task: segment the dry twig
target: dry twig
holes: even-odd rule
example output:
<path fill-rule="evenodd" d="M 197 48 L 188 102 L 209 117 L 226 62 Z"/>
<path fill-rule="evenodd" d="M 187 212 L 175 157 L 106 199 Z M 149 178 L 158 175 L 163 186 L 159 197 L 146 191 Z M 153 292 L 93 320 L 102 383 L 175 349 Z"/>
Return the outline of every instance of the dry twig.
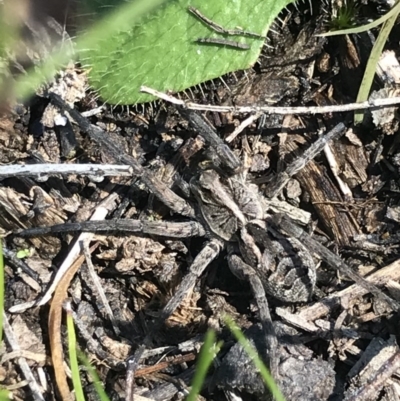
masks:
<path fill-rule="evenodd" d="M 260 113 L 285 115 L 288 114 L 314 114 L 333 113 L 369 109 L 376 108 L 389 107 L 400 103 L 400 97 L 395 97 L 383 99 L 376 99 L 370 100 L 360 103 L 352 103 L 344 105 L 320 106 L 276 107 L 278 106 L 225 106 L 203 105 L 184 101 L 172 96 L 145 86 L 141 86 L 141 92 L 150 94 L 173 104 L 192 110 L 218 112 L 247 113 Z"/>

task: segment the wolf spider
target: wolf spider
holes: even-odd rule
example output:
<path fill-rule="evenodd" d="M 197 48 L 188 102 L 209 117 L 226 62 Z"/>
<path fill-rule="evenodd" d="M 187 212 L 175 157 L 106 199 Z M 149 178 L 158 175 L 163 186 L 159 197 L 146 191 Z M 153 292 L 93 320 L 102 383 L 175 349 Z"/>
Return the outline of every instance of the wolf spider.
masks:
<path fill-rule="evenodd" d="M 131 165 L 135 174 L 139 175 L 150 191 L 174 211 L 192 218 L 189 222 L 156 222 L 125 219 L 71 223 L 49 227 L 34 228 L 22 231 L 18 235 L 33 236 L 70 231 L 127 231 L 176 238 L 187 238 L 193 236 L 204 236 L 209 240 L 195 258 L 178 289 L 161 312 L 148 337 L 144 341 L 144 346 L 151 345 L 151 336 L 176 309 L 208 266 L 223 248 L 227 249 L 228 266 L 236 277 L 248 281 L 257 304 L 266 344 L 265 358 L 274 377 L 278 376 L 277 340 L 269 311 L 266 293 L 284 302 L 305 302 L 310 299 L 316 282 L 315 264 L 310 252 L 316 253 L 331 266 L 343 272 L 373 293 L 387 301 L 393 308 L 398 309 L 394 301 L 345 265 L 340 258 L 318 243 L 288 218 L 268 215 L 265 200 L 256 186 L 246 180 L 246 172 L 236 156 L 204 119 L 194 112 L 182 109 L 181 113 L 199 133 L 213 151 L 214 161 L 221 167 L 203 171 L 189 182 L 190 192 L 197 202 L 188 201 L 179 197 L 164 184 L 141 166 L 131 157 L 126 155 L 97 128 L 93 126 L 75 110 L 66 105 L 59 97 L 53 94 L 51 98 L 53 103 L 69 113 L 85 132 L 114 155 L 116 161 Z M 138 361 L 145 347 L 140 347 L 134 357 Z"/>

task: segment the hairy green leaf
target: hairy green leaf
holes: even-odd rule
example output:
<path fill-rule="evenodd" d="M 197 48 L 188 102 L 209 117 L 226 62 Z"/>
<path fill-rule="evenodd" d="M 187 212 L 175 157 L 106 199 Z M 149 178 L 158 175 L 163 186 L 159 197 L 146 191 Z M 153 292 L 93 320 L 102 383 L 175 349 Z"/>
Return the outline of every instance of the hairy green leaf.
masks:
<path fill-rule="evenodd" d="M 116 9 L 110 10 L 104 15 L 96 14 L 96 18 L 91 25 L 83 34 L 79 35 L 75 38 L 75 45 L 77 53 L 81 54 L 85 50 L 92 48 L 105 38 L 112 37 L 115 33 L 125 29 L 129 29 L 134 21 L 136 22 L 145 14 L 164 3 L 167 0 L 134 0 L 136 1 L 126 2 Z M 29 97 L 45 82 L 53 78 L 57 71 L 75 56 L 66 50 L 65 46 L 60 46 L 58 50 L 53 53 L 38 66 L 31 67 L 26 74 L 19 75 L 14 84 L 14 90 L 17 98 L 21 99 L 25 99 Z M 11 43 L 6 45 L 10 47 Z M 2 68 L 0 64 L 0 73 Z M 83 15 L 80 19 L 84 19 Z"/>
<path fill-rule="evenodd" d="M 100 42 L 95 46 L 85 50 L 81 55 L 82 62 L 89 70 L 90 83 L 99 93 L 102 98 L 112 104 L 132 104 L 150 101 L 154 99 L 149 95 L 139 93 L 140 86 L 145 85 L 161 91 L 179 91 L 230 72 L 251 67 L 256 62 L 264 42 L 261 38 L 228 35 L 216 32 L 187 10 L 189 6 L 195 7 L 205 16 L 224 28 L 230 30 L 239 28 L 262 36 L 266 35 L 269 27 L 281 10 L 293 0 L 171 0 L 133 26 L 128 30 L 124 30 Z M 82 14 L 97 18 L 99 14 L 116 7 L 124 1 L 121 0 L 84 0 Z M 197 39 L 210 37 L 238 42 L 250 46 L 248 50 L 239 49 L 234 47 L 215 44 L 198 43 Z"/>

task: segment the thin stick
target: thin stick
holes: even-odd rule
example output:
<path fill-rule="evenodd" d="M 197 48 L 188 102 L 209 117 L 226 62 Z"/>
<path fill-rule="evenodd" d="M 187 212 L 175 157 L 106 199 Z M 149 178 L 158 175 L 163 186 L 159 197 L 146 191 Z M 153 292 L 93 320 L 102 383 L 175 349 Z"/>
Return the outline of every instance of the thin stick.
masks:
<path fill-rule="evenodd" d="M 172 365 L 180 364 L 192 361 L 196 359 L 196 354 L 194 353 L 190 353 L 190 354 L 178 356 L 173 358 L 172 360 L 167 361 L 158 363 L 152 366 L 149 366 L 138 369 L 135 373 L 135 377 L 140 377 L 148 375 L 170 367 Z M 136 401 L 136 394 L 135 396 L 135 401 Z"/>
<path fill-rule="evenodd" d="M 135 397 L 134 393 L 135 385 L 134 379 L 135 377 L 135 373 L 137 369 L 138 361 L 137 362 L 134 358 L 130 358 L 127 360 L 126 377 L 126 401 L 134 401 L 134 397 Z"/>
<path fill-rule="evenodd" d="M 216 23 L 201 13 L 199 10 L 192 6 L 188 6 L 188 11 L 200 20 L 205 24 L 211 29 L 218 33 L 233 36 L 246 36 L 265 40 L 266 37 L 258 34 L 240 29 L 235 29 L 231 30 L 223 28 L 222 26 Z"/>
<path fill-rule="evenodd" d="M 280 115 L 293 114 L 318 114 L 344 112 L 358 110 L 377 108 L 390 107 L 400 103 L 400 97 L 396 97 L 381 99 L 373 99 L 360 103 L 352 103 L 344 105 L 318 106 L 279 107 L 269 106 L 224 106 L 204 105 L 183 101 L 172 96 L 145 86 L 141 86 L 141 92 L 150 94 L 173 104 L 179 105 L 187 109 L 203 111 L 241 113 L 256 113 L 261 112 L 267 114 L 276 114 Z"/>
<path fill-rule="evenodd" d="M 57 287 L 63 276 L 66 274 L 73 263 L 81 253 L 81 247 L 79 241 L 89 240 L 93 237 L 93 233 L 81 233 L 74 244 L 58 270 L 51 284 L 44 295 L 38 299 L 24 303 L 12 306 L 9 310 L 12 313 L 19 313 L 34 306 L 40 306 L 46 304 L 51 298 L 51 296 Z M 96 220 L 104 219 L 107 215 L 115 206 L 115 202 L 118 196 L 116 193 L 115 193 L 108 196 L 102 203 L 98 205 L 91 218 L 91 219 Z"/>
<path fill-rule="evenodd" d="M 313 322 L 318 319 L 322 318 L 331 313 L 332 309 L 344 302 L 350 303 L 351 301 L 368 293 L 368 290 L 356 283 L 340 291 L 334 293 L 323 298 L 314 304 L 305 308 L 298 313 L 298 316 L 306 321 Z M 390 280 L 398 281 L 400 278 L 400 260 L 396 260 L 396 261 L 369 275 L 366 279 L 376 285 L 384 285 Z"/>
<path fill-rule="evenodd" d="M 63 351 L 61 330 L 62 320 L 62 304 L 67 295 L 67 291 L 71 281 L 77 271 L 85 260 L 84 256 L 79 256 L 70 267 L 69 269 L 61 279 L 55 291 L 51 304 L 49 314 L 48 328 L 50 340 L 50 344 L 52 363 L 54 370 L 57 387 L 63 401 L 73 401 L 73 397 L 70 390 L 64 368 L 64 355 Z"/>
<path fill-rule="evenodd" d="M 245 50 L 249 50 L 250 46 L 244 43 L 242 43 L 235 41 L 231 41 L 226 39 L 220 38 L 197 38 L 196 42 L 204 44 L 215 44 L 232 47 L 238 49 Z"/>
<path fill-rule="evenodd" d="M 370 378 L 366 384 L 358 389 L 352 396 L 345 399 L 348 401 L 357 401 L 370 400 L 373 396 L 377 396 L 387 381 L 393 374 L 397 372 L 400 367 L 400 350 L 387 360 L 375 374 L 372 378 Z"/>
<path fill-rule="evenodd" d="M 127 165 L 115 165 L 107 164 L 103 165 L 99 164 L 58 164 L 44 163 L 46 164 L 10 165 L 0 166 L 0 178 L 19 177 L 27 176 L 32 177 L 39 177 L 42 181 L 46 180 L 49 175 L 69 175 L 73 174 L 93 176 L 100 178 L 107 176 L 133 176 L 133 170 L 131 166 Z"/>
<path fill-rule="evenodd" d="M 40 387 L 33 374 L 25 358 L 20 356 L 18 359 L 18 363 L 23 375 L 25 378 L 32 394 L 32 398 L 36 401 L 45 401 L 41 391 Z M 4 310 L 0 312 L 3 313 L 3 326 L 6 339 L 10 346 L 13 351 L 20 351 L 21 349 L 16 337 L 9 322 L 6 314 Z"/>
<path fill-rule="evenodd" d="M 230 135 L 225 138 L 225 141 L 229 143 L 233 141 L 242 131 L 258 119 L 260 118 L 263 113 L 257 113 L 250 116 L 239 125 Z"/>
<path fill-rule="evenodd" d="M 120 335 L 120 330 L 118 326 L 114 315 L 106 296 L 99 277 L 98 276 L 93 265 L 90 252 L 89 245 L 88 241 L 82 243 L 82 248 L 84 256 L 85 256 L 86 264 L 88 268 L 90 276 L 94 284 L 98 294 L 104 307 L 106 314 L 110 321 L 112 325 L 115 334 L 118 336 Z"/>

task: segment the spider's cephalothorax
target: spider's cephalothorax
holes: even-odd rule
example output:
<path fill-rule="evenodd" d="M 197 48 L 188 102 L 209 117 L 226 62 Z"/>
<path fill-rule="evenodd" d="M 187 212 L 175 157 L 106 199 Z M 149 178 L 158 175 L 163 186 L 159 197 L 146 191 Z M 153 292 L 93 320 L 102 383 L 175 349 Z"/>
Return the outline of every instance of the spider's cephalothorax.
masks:
<path fill-rule="evenodd" d="M 191 181 L 191 187 L 198 201 L 202 217 L 211 231 L 219 237 L 226 241 L 230 241 L 234 239 L 239 229 L 245 227 L 249 220 L 258 219 L 262 219 L 264 215 L 262 204 L 256 187 L 251 183 L 244 184 L 239 180 L 234 177 L 224 179 L 218 175 L 216 171 L 212 170 L 207 170 L 201 174 L 199 178 Z"/>

